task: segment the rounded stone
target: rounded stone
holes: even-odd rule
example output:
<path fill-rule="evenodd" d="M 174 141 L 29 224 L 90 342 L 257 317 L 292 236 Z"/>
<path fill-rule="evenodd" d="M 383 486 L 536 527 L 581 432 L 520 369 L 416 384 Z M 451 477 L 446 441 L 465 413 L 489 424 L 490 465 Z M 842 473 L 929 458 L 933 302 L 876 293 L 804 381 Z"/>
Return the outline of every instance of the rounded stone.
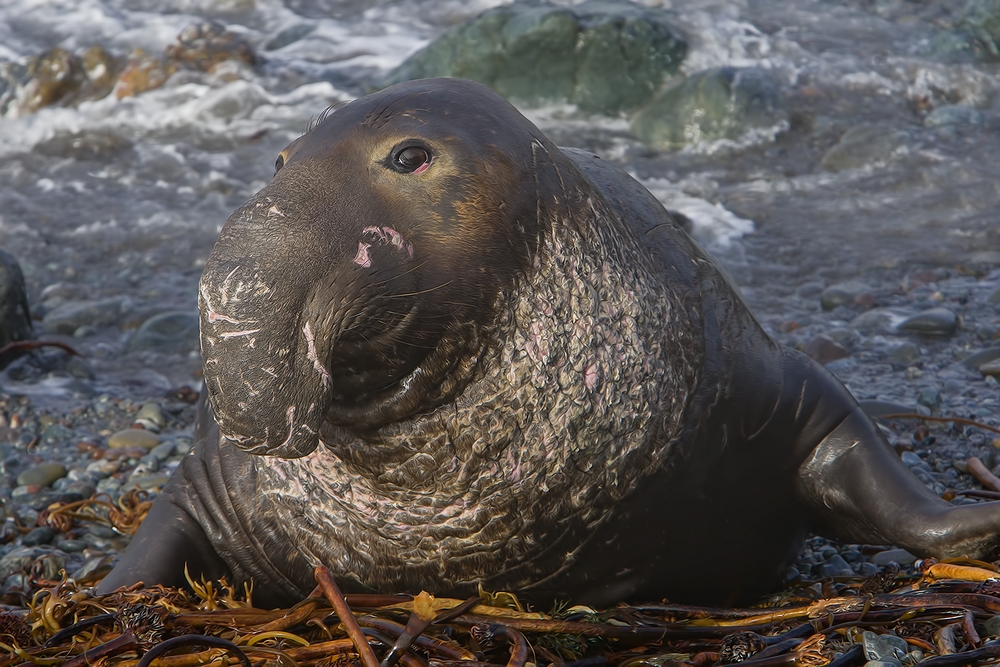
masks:
<path fill-rule="evenodd" d="M 137 489 L 150 490 L 163 487 L 169 480 L 169 475 L 161 474 L 153 474 L 151 475 L 133 478 L 131 481 Z"/>
<path fill-rule="evenodd" d="M 983 122 L 982 114 L 974 108 L 967 105 L 958 104 L 952 105 L 944 105 L 935 109 L 925 117 L 923 123 L 925 127 L 933 127 L 951 125 L 982 126 Z"/>
<path fill-rule="evenodd" d="M 887 309 L 876 308 L 863 313 L 851 321 L 851 326 L 863 334 L 867 335 L 880 334 L 889 334 L 893 332 L 893 325 L 900 317 L 892 311 Z"/>
<path fill-rule="evenodd" d="M 37 546 L 51 543 L 57 532 L 52 528 L 48 526 L 41 526 L 32 530 L 21 539 L 24 546 Z"/>
<path fill-rule="evenodd" d="M 138 328 L 126 345 L 126 352 L 151 351 L 174 354 L 199 350 L 199 319 L 197 313 L 182 311 L 172 311 L 159 314 L 149 318 Z"/>
<path fill-rule="evenodd" d="M 907 133 L 879 124 L 874 125 L 859 125 L 847 131 L 836 145 L 829 149 L 821 160 L 821 166 L 828 171 L 838 171 L 863 167 L 886 162 L 910 140 Z"/>
<path fill-rule="evenodd" d="M 141 448 L 149 452 L 160 443 L 160 438 L 156 434 L 144 429 L 126 429 L 112 434 L 108 439 L 108 448 L 116 449 Z"/>
<path fill-rule="evenodd" d="M 989 362 L 1000 359 L 1000 347 L 991 347 L 979 351 L 969 356 L 962 360 L 962 365 L 971 370 L 977 370 L 983 365 Z"/>
<path fill-rule="evenodd" d="M 821 364 L 827 364 L 834 361 L 845 358 L 850 356 L 850 352 L 846 348 L 827 336 L 821 334 L 814 337 L 806 343 L 803 349 L 805 353 Z"/>
<path fill-rule="evenodd" d="M 176 448 L 176 442 L 167 440 L 167 441 L 162 443 L 150 451 L 150 455 L 156 458 L 161 463 L 174 455 Z"/>
<path fill-rule="evenodd" d="M 951 335 L 956 332 L 958 325 L 958 318 L 955 312 L 945 308 L 932 308 L 928 310 L 908 318 L 897 325 L 897 331 L 905 333 L 913 333 L 925 335 Z"/>
<path fill-rule="evenodd" d="M 894 562 L 900 565 L 912 565 L 916 560 L 916 556 L 903 549 L 890 549 L 875 554 L 871 557 L 870 561 L 877 566 L 883 567 L 889 564 L 890 562 Z"/>
<path fill-rule="evenodd" d="M 828 311 L 840 306 L 853 304 L 857 296 L 867 291 L 867 286 L 859 282 L 853 281 L 846 281 L 848 282 L 837 283 L 826 288 L 822 292 L 820 296 L 820 302 L 823 309 Z"/>
<path fill-rule="evenodd" d="M 937 388 L 929 387 L 921 390 L 918 395 L 917 402 L 933 410 L 940 408 L 942 400 L 941 392 Z"/>
<path fill-rule="evenodd" d="M 166 420 L 162 409 L 158 403 L 150 401 L 143 404 L 135 417 L 134 422 L 143 426 L 145 429 L 157 432 L 165 426 Z"/>
<path fill-rule="evenodd" d="M 983 364 L 979 366 L 979 371 L 985 376 L 990 376 L 1000 378 L 1000 358 Z"/>
<path fill-rule="evenodd" d="M 848 577 L 854 574 L 853 570 L 844 558 L 839 554 L 834 554 L 821 565 L 819 570 L 820 576 L 827 577 Z"/>
<path fill-rule="evenodd" d="M 988 637 L 995 637 L 1000 636 L 1000 614 L 987 619 L 983 624 L 984 635 Z"/>
<path fill-rule="evenodd" d="M 668 149 L 678 149 L 687 145 L 722 140 L 738 141 L 754 130 L 780 129 L 786 122 L 786 113 L 779 83 L 772 72 L 757 68 L 720 67 L 697 72 L 665 90 L 632 118 L 631 127 L 634 134 L 645 143 Z"/>
<path fill-rule="evenodd" d="M 687 43 L 673 24 L 673 15 L 661 9 L 625 3 L 584 2 L 569 8 L 522 2 L 495 8 L 444 33 L 387 75 L 385 83 L 441 76 L 471 79 L 485 84 L 508 98 L 531 104 L 556 101 L 574 103 L 583 111 L 612 114 L 642 106 L 675 75 L 687 51 Z"/>
<path fill-rule="evenodd" d="M 70 540 L 61 540 L 57 542 L 55 546 L 62 551 L 69 553 L 77 553 L 82 551 L 87 548 L 88 544 L 85 540 L 68 539 Z"/>
<path fill-rule="evenodd" d="M 864 649 L 867 659 L 874 661 L 886 661 L 898 665 L 901 658 L 909 652 L 909 646 L 905 640 L 892 634 L 879 634 L 869 631 L 865 631 L 862 636 Z"/>
<path fill-rule="evenodd" d="M 117 324 L 123 315 L 130 310 L 131 304 L 126 297 L 116 297 L 97 301 L 66 302 L 47 312 L 42 322 L 48 330 L 58 333 L 71 335 L 83 327 L 98 327 Z"/>
<path fill-rule="evenodd" d="M 918 346 L 911 342 L 904 342 L 892 349 L 890 353 L 890 360 L 893 365 L 907 366 L 921 357 L 921 353 Z"/>
<path fill-rule="evenodd" d="M 18 475 L 16 480 L 18 486 L 32 486 L 45 487 L 50 485 L 57 480 L 67 475 L 67 469 L 62 464 L 56 463 L 43 463 L 24 470 Z"/>

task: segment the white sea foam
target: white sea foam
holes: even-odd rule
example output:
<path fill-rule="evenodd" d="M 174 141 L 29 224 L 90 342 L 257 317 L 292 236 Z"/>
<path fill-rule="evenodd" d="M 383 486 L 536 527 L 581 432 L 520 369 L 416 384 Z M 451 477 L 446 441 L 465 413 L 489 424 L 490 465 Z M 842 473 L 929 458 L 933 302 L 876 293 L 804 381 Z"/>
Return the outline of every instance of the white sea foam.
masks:
<path fill-rule="evenodd" d="M 660 178 L 638 179 L 666 208 L 680 212 L 689 218 L 693 224 L 693 235 L 706 246 L 728 247 L 734 240 L 754 231 L 753 221 L 738 216 L 717 202 L 713 203 L 703 198 L 692 196 L 684 191 L 683 185 Z"/>

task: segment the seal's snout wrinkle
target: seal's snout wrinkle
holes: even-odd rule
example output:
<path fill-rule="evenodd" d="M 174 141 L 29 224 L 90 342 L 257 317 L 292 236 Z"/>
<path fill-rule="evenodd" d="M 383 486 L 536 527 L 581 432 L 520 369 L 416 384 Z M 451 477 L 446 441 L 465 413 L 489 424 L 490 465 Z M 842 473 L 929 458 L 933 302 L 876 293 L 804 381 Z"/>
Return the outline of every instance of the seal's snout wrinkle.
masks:
<path fill-rule="evenodd" d="M 912 476 L 841 383 L 806 356 L 780 347 L 764 333 L 723 274 L 653 197 L 623 170 L 585 151 L 557 148 L 511 105 L 482 85 L 454 79 L 433 79 L 396 85 L 330 112 L 277 157 L 273 181 L 229 218 L 209 259 L 199 287 L 205 384 L 192 455 L 185 457 L 100 593 L 135 582 L 183 584 L 185 560 L 192 575 L 254 582 L 255 603 L 282 606 L 312 591 L 314 566 L 329 565 L 348 592 L 370 590 L 468 596 L 482 587 L 513 590 L 542 605 L 558 599 L 597 606 L 656 599 L 719 605 L 751 600 L 779 582 L 810 528 L 850 542 L 897 544 L 919 555 L 993 557 L 1000 543 L 1000 504 L 951 507 Z"/>

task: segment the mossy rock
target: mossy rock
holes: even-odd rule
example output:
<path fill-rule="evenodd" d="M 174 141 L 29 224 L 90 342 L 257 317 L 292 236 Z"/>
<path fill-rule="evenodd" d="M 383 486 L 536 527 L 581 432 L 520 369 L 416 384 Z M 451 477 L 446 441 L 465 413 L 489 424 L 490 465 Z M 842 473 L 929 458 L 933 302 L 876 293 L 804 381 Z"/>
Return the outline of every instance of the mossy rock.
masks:
<path fill-rule="evenodd" d="M 786 120 L 786 113 L 780 87 L 773 74 L 766 69 L 723 67 L 700 71 L 669 87 L 632 118 L 632 131 L 640 139 L 648 144 L 668 149 L 678 149 L 688 145 L 725 139 L 737 141 L 753 130 L 776 127 Z"/>
<path fill-rule="evenodd" d="M 574 7 L 557 7 L 536 1 L 495 8 L 450 30 L 388 74 L 385 85 L 421 78 L 446 76 L 470 79 L 486 84 L 509 99 L 528 104 L 569 102 L 588 112 L 613 114 L 637 108 L 652 98 L 656 91 L 674 76 L 688 48 L 680 32 L 670 24 L 672 17 L 668 12 L 627 3 L 588 2 Z"/>
<path fill-rule="evenodd" d="M 0 250 L 0 348 L 13 342 L 32 339 L 34 335 L 31 316 L 27 300 L 24 277 L 16 259 L 4 250 Z M 12 351 L 0 356 L 0 368 L 4 367 L 20 354 Z"/>

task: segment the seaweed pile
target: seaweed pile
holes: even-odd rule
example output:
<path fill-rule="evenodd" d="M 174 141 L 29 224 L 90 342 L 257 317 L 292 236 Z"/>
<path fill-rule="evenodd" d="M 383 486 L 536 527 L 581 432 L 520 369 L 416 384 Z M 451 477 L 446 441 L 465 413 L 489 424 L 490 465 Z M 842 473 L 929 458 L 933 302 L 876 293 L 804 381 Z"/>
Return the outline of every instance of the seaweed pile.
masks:
<path fill-rule="evenodd" d="M 624 605 L 601 611 L 580 606 L 556 608 L 549 613 L 527 612 L 512 593 L 485 593 L 465 601 L 421 595 L 342 595 L 325 567 L 316 568 L 317 588 L 307 599 L 288 609 L 266 610 L 252 606 L 252 589 L 238 591 L 225 582 L 189 581 L 191 590 L 135 587 L 99 597 L 69 578 L 37 590 L 21 611 L 11 608 L 0 611 L 0 667 L 19 665 L 156 665 L 176 667 L 197 665 L 391 667 L 471 667 L 551 665 L 555 667 L 714 665 L 833 667 L 879 662 L 884 667 L 921 664 L 925 667 L 991 663 L 1000 660 L 1000 640 L 983 641 L 1000 633 L 1000 575 L 992 564 L 975 562 L 938 562 L 928 559 L 911 575 L 890 566 L 873 577 L 823 581 L 823 599 L 807 599 L 805 590 L 789 590 L 752 609 L 723 609 L 670 604 Z"/>

